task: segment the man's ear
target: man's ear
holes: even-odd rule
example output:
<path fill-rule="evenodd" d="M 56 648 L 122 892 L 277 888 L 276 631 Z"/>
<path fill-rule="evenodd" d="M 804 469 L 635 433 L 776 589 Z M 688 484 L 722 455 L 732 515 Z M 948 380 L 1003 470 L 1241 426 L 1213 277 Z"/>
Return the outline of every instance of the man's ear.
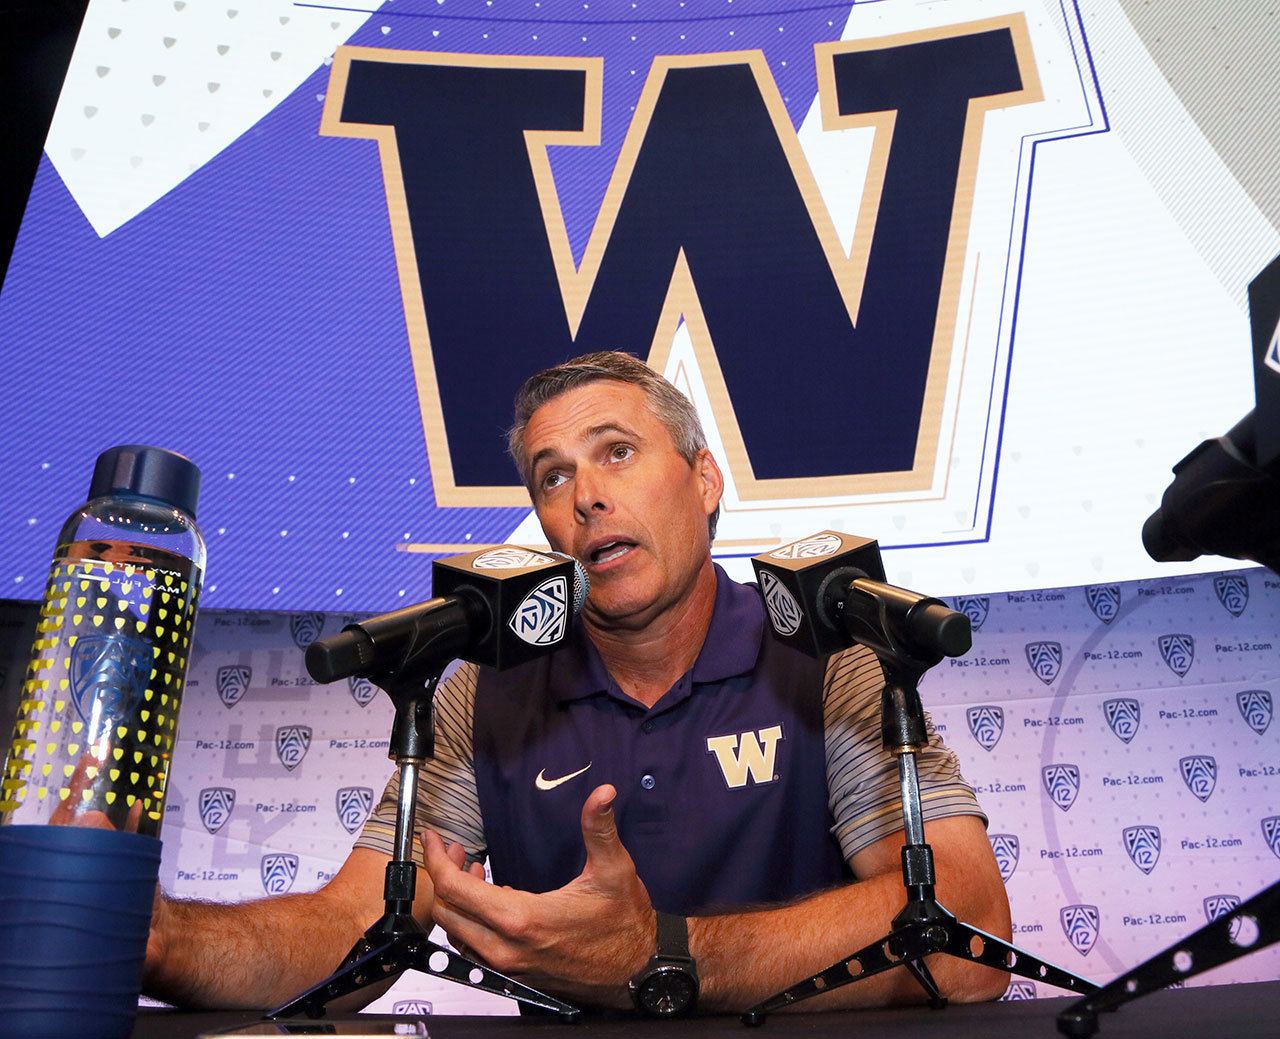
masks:
<path fill-rule="evenodd" d="M 722 473 L 710 449 L 703 448 L 695 458 L 694 465 L 700 480 L 705 513 L 709 516 L 714 512 L 720 501 L 724 490 L 724 481 Z"/>

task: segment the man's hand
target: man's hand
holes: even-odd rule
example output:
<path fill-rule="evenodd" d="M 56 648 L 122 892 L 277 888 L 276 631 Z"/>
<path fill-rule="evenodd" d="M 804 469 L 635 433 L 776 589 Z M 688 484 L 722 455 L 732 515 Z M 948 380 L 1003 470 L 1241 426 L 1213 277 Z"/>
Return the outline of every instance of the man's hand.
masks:
<path fill-rule="evenodd" d="M 531 985 L 602 1006 L 629 1007 L 626 982 L 649 961 L 656 944 L 656 917 L 647 891 L 618 835 L 612 807 L 616 792 L 611 785 L 596 787 L 583 805 L 581 823 L 587 858 L 582 873 L 566 886 L 540 895 L 486 884 L 480 864 L 464 869 L 465 851 L 459 844 L 446 848 L 440 836 L 428 831 L 423 838 L 426 866 L 434 886 L 433 919 L 448 933 L 451 943 L 498 970 Z"/>

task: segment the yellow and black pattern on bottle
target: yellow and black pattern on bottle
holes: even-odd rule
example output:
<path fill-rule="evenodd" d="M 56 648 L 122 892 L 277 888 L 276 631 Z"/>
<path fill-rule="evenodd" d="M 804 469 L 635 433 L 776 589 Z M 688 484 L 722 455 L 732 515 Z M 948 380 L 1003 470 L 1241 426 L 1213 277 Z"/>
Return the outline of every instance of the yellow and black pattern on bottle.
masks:
<path fill-rule="evenodd" d="M 84 541 L 60 547 L 50 572 L 0 790 L 0 819 L 6 822 L 107 823 L 118 828 L 153 834 L 159 831 L 202 574 L 187 559 L 151 547 L 114 542 Z"/>

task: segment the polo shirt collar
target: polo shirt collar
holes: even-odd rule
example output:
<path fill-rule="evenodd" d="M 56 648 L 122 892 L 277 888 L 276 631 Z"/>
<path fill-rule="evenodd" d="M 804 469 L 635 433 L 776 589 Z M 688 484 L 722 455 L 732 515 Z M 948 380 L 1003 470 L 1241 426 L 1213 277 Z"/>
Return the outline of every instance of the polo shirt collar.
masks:
<path fill-rule="evenodd" d="M 719 565 L 713 563 L 717 582 L 712 616 L 703 646 L 691 670 L 692 684 L 718 682 L 750 671 L 755 665 L 760 652 L 765 620 L 763 603 L 755 586 L 739 584 L 731 579 Z M 582 622 L 573 624 L 566 646 L 550 658 L 549 692 L 557 702 L 566 702 L 617 689 Z M 667 707 L 665 696 L 657 707 Z"/>

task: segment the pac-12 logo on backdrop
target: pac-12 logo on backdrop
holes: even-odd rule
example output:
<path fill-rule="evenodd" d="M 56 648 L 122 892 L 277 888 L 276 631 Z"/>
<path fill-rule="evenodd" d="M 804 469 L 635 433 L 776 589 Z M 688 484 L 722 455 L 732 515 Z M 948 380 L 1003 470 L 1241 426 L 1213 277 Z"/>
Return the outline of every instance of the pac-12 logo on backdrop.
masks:
<path fill-rule="evenodd" d="M 378 689 L 370 679 L 364 677 L 352 676 L 348 680 L 350 694 L 356 703 L 361 707 L 366 707 L 376 696 Z"/>
<path fill-rule="evenodd" d="M 1061 643 L 1052 641 L 1038 641 L 1025 644 L 1025 655 L 1032 672 L 1046 685 L 1051 685 L 1058 675 L 1062 664 L 1063 654 Z"/>
<path fill-rule="evenodd" d="M 1203 901 L 1203 906 L 1207 923 L 1230 913 L 1241 904 L 1241 896 L 1228 894 L 1217 894 L 1206 897 Z M 1228 932 L 1230 940 L 1234 942 L 1240 934 L 1242 921 L 1239 917 L 1230 922 Z"/>
<path fill-rule="evenodd" d="M 1157 642 L 1158 649 L 1161 657 L 1169 668 L 1180 678 L 1185 677 L 1193 664 L 1195 646 L 1193 637 L 1184 633 L 1172 633 L 1159 636 Z"/>
<path fill-rule="evenodd" d="M 1159 860 L 1161 849 L 1161 833 L 1158 827 L 1147 825 L 1136 825 L 1123 829 L 1122 836 L 1125 849 L 1131 861 L 1145 874 L 1150 874 Z"/>
<path fill-rule="evenodd" d="M 274 744 L 278 758 L 287 771 L 293 771 L 305 757 L 311 743 L 312 731 L 311 727 L 300 725 L 289 725 L 276 728 Z"/>
<path fill-rule="evenodd" d="M 1130 743 L 1139 730 L 1141 719 L 1141 706 L 1136 698 L 1122 697 L 1105 700 L 1103 706 L 1104 716 L 1108 726 L 1116 737 L 1126 744 Z"/>
<path fill-rule="evenodd" d="M 1003 709 L 997 706 L 980 705 L 967 708 L 966 714 L 969 730 L 976 741 L 984 750 L 991 751 L 999 741 L 1004 731 L 1005 721 Z"/>
<path fill-rule="evenodd" d="M 990 606 L 990 599 L 986 596 L 959 596 L 954 599 L 955 604 L 954 608 L 969 618 L 972 631 L 977 631 L 981 629 L 987 618 Z"/>
<path fill-rule="evenodd" d="M 1012 980 L 1002 998 L 1000 997 L 1002 1001 L 1020 1001 L 1033 1000 L 1037 998 L 1035 982 L 1020 980 Z"/>
<path fill-rule="evenodd" d="M 298 855 L 290 853 L 268 853 L 262 857 L 260 864 L 260 877 L 264 892 L 269 895 L 276 895 L 288 893 L 297 877 L 299 863 Z"/>
<path fill-rule="evenodd" d="M 1046 791 L 1055 805 L 1065 811 L 1069 811 L 1076 799 L 1080 789 L 1081 776 L 1078 765 L 1063 763 L 1061 764 L 1051 764 L 1042 768 L 1042 781 Z"/>
<path fill-rule="evenodd" d="M 1086 957 L 1094 945 L 1100 933 L 1100 915 L 1097 905 L 1075 904 L 1062 907 L 1060 911 L 1060 922 L 1065 935 L 1075 949 Z"/>
<path fill-rule="evenodd" d="M 654 57 L 580 259 L 566 227 L 566 185 L 557 185 L 549 145 L 600 147 L 605 58 L 438 53 L 341 46 L 333 58 L 321 134 L 378 140 L 433 485 L 440 506 L 528 506 L 494 430 L 509 425 L 511 400 L 525 375 L 579 353 L 607 347 L 627 351 L 663 370 L 679 322 L 688 329 L 737 493 L 742 499 L 778 501 L 921 490 L 932 486 L 945 438 L 944 404 L 959 397 L 957 311 L 974 210 L 1008 216 L 1011 189 L 975 191 L 984 132 L 993 151 L 982 158 L 1007 170 L 1021 162 L 1016 139 L 987 112 L 1045 100 L 1024 14 L 870 39 L 822 43 L 812 51 L 825 132 L 863 126 L 874 130 L 874 169 L 853 247 L 843 245 L 762 51 Z M 983 307 L 996 308 L 1005 283 L 1001 276 L 981 285 Z M 456 162 L 441 140 L 467 140 L 468 162 Z M 782 362 L 786 378 L 760 378 Z"/>
<path fill-rule="evenodd" d="M 252 668 L 247 665 L 226 665 L 218 668 L 215 674 L 215 683 L 219 698 L 226 707 L 231 708 L 240 702 L 248 688 L 252 678 Z"/>
<path fill-rule="evenodd" d="M 1237 706 L 1242 717 L 1248 726 L 1260 736 L 1265 733 L 1271 722 L 1273 715 L 1273 702 L 1270 692 L 1260 689 L 1240 691 L 1236 696 Z"/>
<path fill-rule="evenodd" d="M 216 787 L 201 789 L 198 796 L 198 811 L 202 823 L 210 834 L 215 834 L 227 823 L 234 809 L 236 801 L 236 792 L 233 788 Z"/>
<path fill-rule="evenodd" d="M 1118 614 L 1121 603 L 1121 589 L 1119 585 L 1098 585 L 1086 587 L 1084 591 L 1087 604 L 1098 619 L 1107 624 L 1111 623 Z"/>
<path fill-rule="evenodd" d="M 1193 795 L 1203 802 L 1207 801 L 1216 787 L 1217 769 L 1216 760 L 1210 755 L 1190 755 L 1179 760 L 1179 770 L 1184 782 Z"/>
<path fill-rule="evenodd" d="M 1213 586 L 1216 597 L 1222 606 L 1234 617 L 1240 617 L 1247 607 L 1249 599 L 1249 586 L 1247 580 L 1244 576 L 1236 574 L 1225 574 L 1214 577 Z"/>
<path fill-rule="evenodd" d="M 1013 834 L 990 834 L 989 838 L 1002 880 L 1006 882 L 1010 879 L 1016 870 L 1020 856 L 1020 840 Z"/>
<path fill-rule="evenodd" d="M 393 1004 L 392 1013 L 396 1015 L 409 1015 L 422 1016 L 431 1015 L 433 1008 L 433 1002 L 420 999 L 399 1000 Z"/>
<path fill-rule="evenodd" d="M 1273 853 L 1280 859 L 1280 816 L 1272 816 L 1261 819 L 1261 828 L 1264 841 Z"/>
<path fill-rule="evenodd" d="M 353 834 L 362 827 L 369 815 L 373 801 L 373 792 L 371 788 L 351 786 L 338 789 L 335 798 L 335 807 L 339 820 L 348 833 Z"/>
<path fill-rule="evenodd" d="M 290 634 L 296 646 L 304 650 L 310 646 L 322 633 L 325 617 L 323 613 L 317 612 L 304 613 L 292 615 L 289 620 Z"/>

